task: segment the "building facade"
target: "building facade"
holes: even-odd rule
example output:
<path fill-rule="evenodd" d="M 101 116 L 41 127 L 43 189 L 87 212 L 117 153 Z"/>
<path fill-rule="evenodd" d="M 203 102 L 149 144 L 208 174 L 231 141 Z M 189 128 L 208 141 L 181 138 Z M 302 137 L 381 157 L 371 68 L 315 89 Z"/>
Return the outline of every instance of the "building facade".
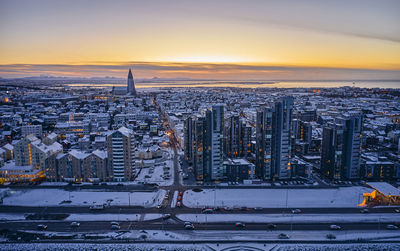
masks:
<path fill-rule="evenodd" d="M 114 181 L 129 181 L 136 175 L 135 162 L 134 158 L 135 154 L 135 142 L 132 130 L 128 129 L 122 126 L 121 128 L 113 132 L 107 136 L 107 141 L 108 157 L 111 167 L 112 177 Z"/>
<path fill-rule="evenodd" d="M 361 115 L 354 115 L 350 117 L 345 117 L 338 120 L 338 123 L 330 123 L 323 128 L 320 172 L 326 177 L 333 180 L 352 179 L 356 179 L 360 177 L 360 153 L 361 141 L 362 119 Z"/>

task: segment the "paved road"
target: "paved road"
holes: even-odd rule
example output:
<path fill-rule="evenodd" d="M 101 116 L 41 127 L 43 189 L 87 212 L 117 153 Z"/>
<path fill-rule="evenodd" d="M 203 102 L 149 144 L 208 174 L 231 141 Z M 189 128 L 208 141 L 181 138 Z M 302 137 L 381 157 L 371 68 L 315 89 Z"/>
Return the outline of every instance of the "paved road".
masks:
<path fill-rule="evenodd" d="M 39 213 L 43 214 L 58 213 L 74 213 L 107 214 L 115 214 L 122 213 L 120 214 L 153 213 L 187 214 L 201 213 L 201 209 L 184 207 L 178 208 L 171 208 L 170 206 L 173 195 L 173 191 L 171 188 L 168 202 L 164 204 L 167 206 L 160 209 L 154 208 L 131 207 L 125 206 L 117 207 L 119 206 L 110 207 L 100 211 L 93 211 L 88 208 L 90 207 L 34 207 L 4 206 L 0 206 L 0 213 Z M 360 214 L 360 208 L 302 208 L 302 214 Z M 214 212 L 216 214 L 274 214 L 291 213 L 291 209 L 283 208 L 264 208 L 266 209 L 258 210 L 250 209 L 247 211 L 243 211 L 240 209 L 236 209 L 229 211 L 222 210 Z M 394 213 L 394 208 L 369 208 L 370 213 Z"/>
<path fill-rule="evenodd" d="M 96 221 L 80 222 L 81 224 L 79 228 L 71 228 L 70 222 L 56 221 L 29 221 L 23 222 L 0 222 L 0 229 L 19 230 L 37 230 L 37 224 L 45 224 L 48 226 L 47 231 L 68 232 L 107 232 L 111 231 L 111 225 L 110 221 Z M 232 223 L 213 223 L 209 224 L 194 224 L 196 230 L 232 230 L 245 231 L 254 230 L 277 231 L 306 230 L 304 231 L 317 230 L 329 230 L 329 224 L 324 223 L 318 224 L 277 224 L 277 228 L 273 230 L 268 230 L 267 224 L 251 223 L 246 224 L 246 228 L 238 228 Z M 183 223 L 171 219 L 164 222 L 160 220 L 156 221 L 138 222 L 120 222 L 121 230 L 184 230 Z M 345 230 L 385 230 L 386 224 L 390 224 L 392 222 L 381 222 L 380 224 L 376 223 L 344 223 L 339 225 Z"/>

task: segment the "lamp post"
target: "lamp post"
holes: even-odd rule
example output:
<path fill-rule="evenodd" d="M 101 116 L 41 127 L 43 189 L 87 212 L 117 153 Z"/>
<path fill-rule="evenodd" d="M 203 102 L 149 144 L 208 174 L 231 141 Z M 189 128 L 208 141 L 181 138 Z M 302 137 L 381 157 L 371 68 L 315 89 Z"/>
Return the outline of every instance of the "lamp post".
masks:
<path fill-rule="evenodd" d="M 286 189 L 286 208 L 288 208 L 288 189 Z"/>

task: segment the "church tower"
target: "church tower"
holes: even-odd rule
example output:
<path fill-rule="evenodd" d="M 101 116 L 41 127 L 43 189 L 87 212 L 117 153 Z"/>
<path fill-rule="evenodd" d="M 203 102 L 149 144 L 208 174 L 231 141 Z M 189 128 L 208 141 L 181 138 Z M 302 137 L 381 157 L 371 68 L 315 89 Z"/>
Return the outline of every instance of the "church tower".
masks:
<path fill-rule="evenodd" d="M 129 95 L 136 96 L 135 84 L 134 82 L 133 75 L 131 69 L 131 67 L 129 70 L 127 84 L 128 84 L 127 89 L 127 94 Z"/>

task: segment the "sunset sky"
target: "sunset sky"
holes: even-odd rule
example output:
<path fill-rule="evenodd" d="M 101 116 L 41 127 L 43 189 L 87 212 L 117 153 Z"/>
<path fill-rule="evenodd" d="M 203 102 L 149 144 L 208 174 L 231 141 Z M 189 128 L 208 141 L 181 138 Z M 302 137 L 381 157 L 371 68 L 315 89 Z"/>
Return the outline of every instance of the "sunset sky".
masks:
<path fill-rule="evenodd" d="M 289 1 L 243 0 L 217 1 L 151 1 L 112 1 L 0 0 L 0 78 L 46 75 L 88 77 L 103 76 L 126 77 L 127 67 L 133 67 L 135 77 L 142 78 L 160 77 L 171 78 L 238 79 L 312 79 L 316 80 L 337 79 L 400 79 L 400 1 L 372 0 L 351 1 L 347 0 L 324 1 L 318 0 Z"/>

